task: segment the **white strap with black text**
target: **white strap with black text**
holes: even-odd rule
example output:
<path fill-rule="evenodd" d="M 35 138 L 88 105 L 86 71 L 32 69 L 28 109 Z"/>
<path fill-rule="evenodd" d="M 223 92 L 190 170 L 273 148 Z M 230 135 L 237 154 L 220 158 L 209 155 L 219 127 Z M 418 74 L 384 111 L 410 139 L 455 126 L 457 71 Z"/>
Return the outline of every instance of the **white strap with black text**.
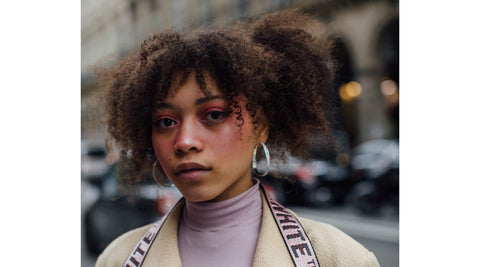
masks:
<path fill-rule="evenodd" d="M 146 255 L 149 249 L 160 229 L 164 221 L 167 216 L 165 215 L 162 219 L 158 221 L 151 227 L 140 241 L 127 259 L 123 266 L 124 267 L 136 267 L 141 266 Z"/>
<path fill-rule="evenodd" d="M 297 218 L 290 212 L 276 201 L 270 198 L 264 190 L 271 211 L 275 219 L 291 257 L 297 267 L 304 266 L 318 267 L 320 266 L 314 250 L 309 239 Z"/>

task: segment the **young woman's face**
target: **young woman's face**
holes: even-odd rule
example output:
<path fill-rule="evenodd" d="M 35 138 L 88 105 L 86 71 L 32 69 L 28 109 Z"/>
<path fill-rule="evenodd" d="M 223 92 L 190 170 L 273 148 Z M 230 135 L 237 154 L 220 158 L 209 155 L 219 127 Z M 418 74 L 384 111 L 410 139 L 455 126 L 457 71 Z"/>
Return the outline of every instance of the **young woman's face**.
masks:
<path fill-rule="evenodd" d="M 215 84 L 210 79 L 206 78 L 207 85 L 213 95 L 206 97 L 199 88 L 192 72 L 185 83 L 176 91 L 174 95 L 170 95 L 157 105 L 153 115 L 152 142 L 156 157 L 165 173 L 177 187 L 186 199 L 193 202 L 208 201 L 218 201 L 230 198 L 243 192 L 252 186 L 251 169 L 251 163 L 253 150 L 256 144 L 267 141 L 267 131 L 265 130 L 258 136 L 254 134 L 251 118 L 245 110 L 245 101 L 239 98 L 238 103 L 242 107 L 244 123 L 241 127 L 238 126 L 235 113 L 227 113 L 227 103 Z"/>

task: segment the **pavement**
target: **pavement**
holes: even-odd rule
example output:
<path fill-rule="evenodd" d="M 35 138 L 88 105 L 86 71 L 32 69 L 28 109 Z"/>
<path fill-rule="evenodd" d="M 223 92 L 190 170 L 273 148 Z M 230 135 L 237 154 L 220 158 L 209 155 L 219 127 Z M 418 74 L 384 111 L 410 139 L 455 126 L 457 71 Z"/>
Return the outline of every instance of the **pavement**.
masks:
<path fill-rule="evenodd" d="M 289 208 L 301 217 L 324 222 L 335 226 L 348 234 L 360 237 L 373 239 L 386 242 L 399 243 L 399 227 L 398 216 L 393 215 L 381 214 L 369 216 L 359 214 L 359 213 L 349 207 L 343 207 L 327 209 L 317 209 L 295 206 Z"/>

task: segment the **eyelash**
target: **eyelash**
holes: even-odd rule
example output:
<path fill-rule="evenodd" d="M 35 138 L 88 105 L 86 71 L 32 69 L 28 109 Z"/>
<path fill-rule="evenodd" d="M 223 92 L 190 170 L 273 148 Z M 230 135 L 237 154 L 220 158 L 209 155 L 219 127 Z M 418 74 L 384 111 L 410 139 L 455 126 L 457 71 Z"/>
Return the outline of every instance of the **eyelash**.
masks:
<path fill-rule="evenodd" d="M 204 122 L 208 124 L 213 124 L 221 122 L 228 116 L 230 112 L 226 111 L 218 110 L 212 110 L 205 112 L 203 116 L 201 117 Z M 178 124 L 178 123 L 179 122 L 172 118 L 168 117 L 160 117 L 154 121 L 154 127 L 164 129 L 172 127 Z M 212 115 L 217 116 L 217 118 L 213 118 Z"/>
<path fill-rule="evenodd" d="M 210 110 L 212 111 L 207 111 L 203 117 L 202 115 L 202 120 L 206 121 L 210 123 L 215 123 L 223 121 L 228 115 L 230 113 L 226 111 L 216 110 Z M 212 116 L 212 114 L 218 114 L 219 118 L 207 118 Z"/>
<path fill-rule="evenodd" d="M 167 117 L 162 117 L 164 118 L 160 118 L 154 121 L 154 126 L 160 128 L 168 128 L 173 126 L 174 125 L 178 124 L 179 123 L 175 120 L 171 118 Z M 164 122 L 171 122 L 171 125 L 162 125 L 162 123 L 166 123 Z"/>

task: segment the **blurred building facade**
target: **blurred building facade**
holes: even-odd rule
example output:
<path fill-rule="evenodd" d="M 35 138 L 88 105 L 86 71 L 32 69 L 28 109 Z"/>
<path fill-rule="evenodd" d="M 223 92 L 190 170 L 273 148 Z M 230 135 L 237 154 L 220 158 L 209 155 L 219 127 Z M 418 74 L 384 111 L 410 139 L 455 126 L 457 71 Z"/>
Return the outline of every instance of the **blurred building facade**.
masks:
<path fill-rule="evenodd" d="M 398 139 L 398 102 L 399 98 L 398 49 L 399 8 L 396 0 L 254 0 L 119 0 L 115 1 L 101 0 L 82 0 L 81 31 L 82 139 L 102 139 L 106 130 L 101 117 L 102 111 L 94 68 L 112 64 L 130 52 L 138 48 L 142 41 L 156 31 L 171 28 L 179 29 L 219 23 L 232 23 L 240 19 L 256 17 L 264 13 L 287 8 L 297 8 L 320 19 L 328 25 L 328 30 L 335 38 L 335 56 L 341 65 L 334 84 L 342 102 L 342 124 L 351 146 L 370 139 L 383 138 Z"/>

